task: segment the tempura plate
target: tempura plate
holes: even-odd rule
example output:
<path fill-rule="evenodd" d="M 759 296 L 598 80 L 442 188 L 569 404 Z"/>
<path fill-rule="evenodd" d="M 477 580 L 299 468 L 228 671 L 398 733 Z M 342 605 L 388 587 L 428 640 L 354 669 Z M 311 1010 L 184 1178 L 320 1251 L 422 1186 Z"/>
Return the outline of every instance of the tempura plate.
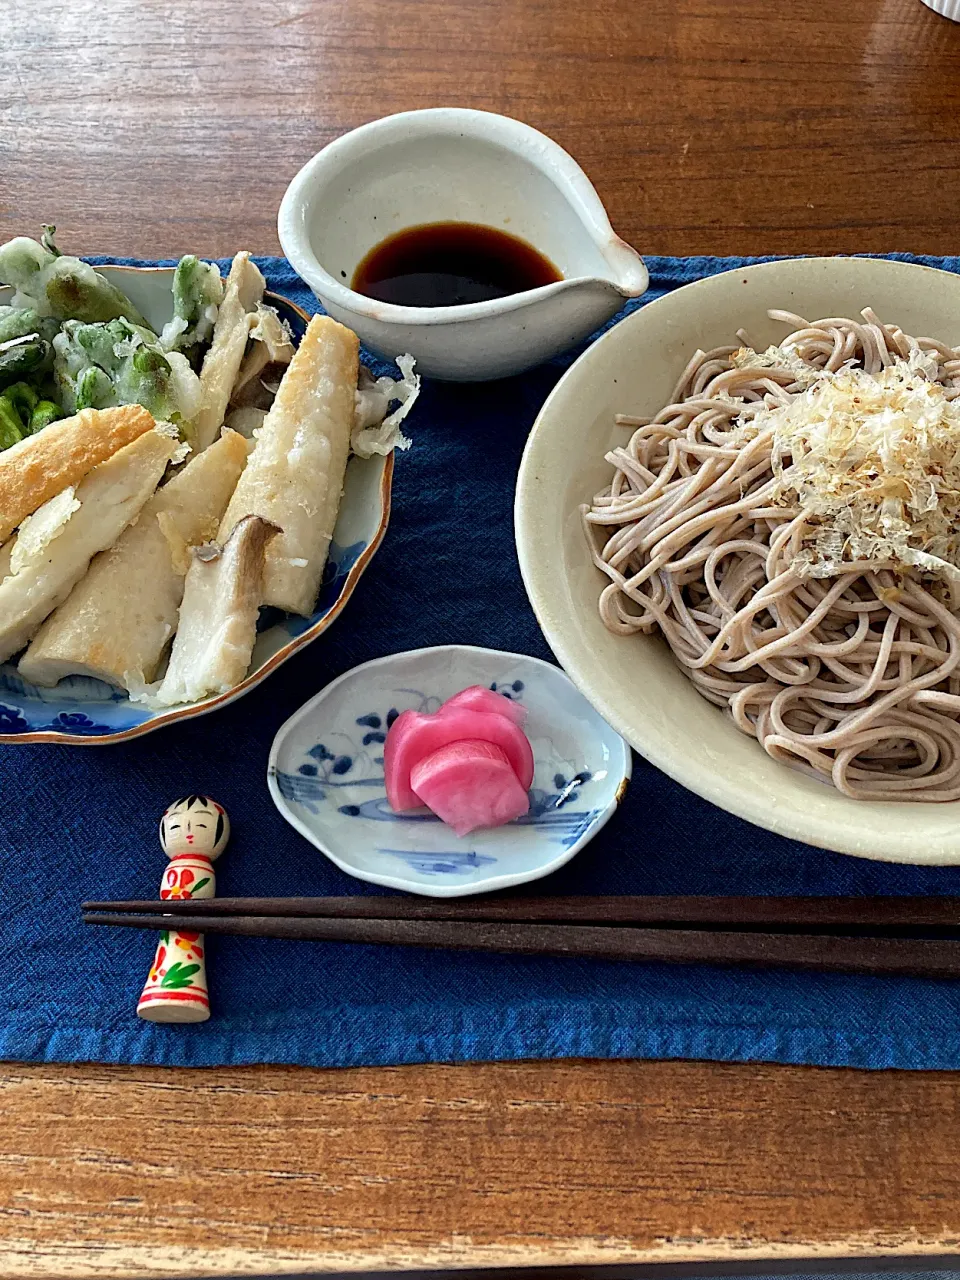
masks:
<path fill-rule="evenodd" d="M 0 664 L 0 743 L 36 742 L 94 746 L 126 741 L 164 726 L 214 711 L 250 691 L 296 652 L 317 638 L 339 617 L 385 535 L 390 513 L 393 455 L 367 459 L 351 456 L 346 472 L 345 487 L 324 579 L 314 614 L 309 619 L 272 612 L 270 619 L 263 614 L 251 665 L 245 679 L 228 693 L 157 712 L 129 700 L 125 693 L 91 677 L 70 677 L 51 689 L 41 689 L 22 680 L 13 664 Z M 108 266 L 97 269 L 123 289 L 155 329 L 159 329 L 172 315 L 171 279 L 174 268 L 143 268 Z M 298 338 L 310 317 L 294 303 L 268 292 L 264 300 L 289 320 Z M 6 302 L 9 290 L 0 289 L 0 303 Z"/>

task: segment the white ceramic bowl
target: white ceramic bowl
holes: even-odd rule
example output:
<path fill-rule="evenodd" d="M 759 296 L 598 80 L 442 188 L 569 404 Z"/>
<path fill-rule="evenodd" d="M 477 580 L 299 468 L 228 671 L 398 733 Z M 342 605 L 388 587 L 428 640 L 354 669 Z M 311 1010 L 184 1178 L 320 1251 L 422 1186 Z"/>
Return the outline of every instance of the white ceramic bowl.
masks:
<path fill-rule="evenodd" d="M 924 4 L 936 13 L 960 24 L 960 0 L 923 0 Z"/>
<path fill-rule="evenodd" d="M 361 576 L 383 539 L 389 518 L 394 457 L 351 458 L 348 464 L 344 492 L 315 613 L 308 619 L 264 610 L 250 668 L 244 680 L 228 693 L 159 712 L 129 700 L 126 693 L 90 677 L 70 677 L 51 689 L 38 688 L 22 680 L 13 663 L 0 664 L 0 743 L 53 742 L 74 745 L 101 745 L 129 740 L 160 727 L 215 710 L 230 703 L 254 687 L 294 653 L 323 633 L 341 613 Z M 172 313 L 171 279 L 174 268 L 105 267 L 97 269 L 124 291 L 158 331 Z M 300 308 L 280 296 L 268 293 L 265 299 L 289 320 L 298 334 L 310 319 Z M 8 290 L 0 288 L 0 303 L 5 302 Z"/>
<path fill-rule="evenodd" d="M 516 534 L 522 574 L 537 617 L 558 660 L 602 715 L 641 753 L 675 779 L 721 807 L 760 826 L 813 845 L 868 858 L 919 864 L 960 864 L 960 804 L 868 803 L 849 799 L 830 787 L 773 761 L 753 739 L 741 734 L 723 713 L 703 699 L 678 668 L 664 643 L 654 636 L 615 637 L 601 624 L 596 603 L 606 578 L 591 564 L 577 510 L 608 482 L 612 471 L 603 454 L 626 435 L 612 420 L 616 411 L 650 416 L 665 404 L 691 353 L 733 341 L 741 326 L 759 347 L 780 340 L 787 330 L 767 319 L 767 308 L 785 308 L 810 318 L 853 314 L 868 305 L 909 332 L 960 343 L 960 277 L 926 267 L 873 259 L 823 258 L 777 262 L 738 269 L 688 285 L 646 306 L 607 333 L 572 366 L 547 400 L 530 435 L 520 470 L 516 501 Z"/>
<path fill-rule="evenodd" d="M 396 654 L 358 666 L 330 684 L 295 713 L 279 730 L 271 751 L 267 778 L 271 794 L 283 817 L 344 871 L 365 881 L 428 896 L 451 897 L 490 891 L 538 879 L 563 866 L 599 831 L 616 810 L 630 776 L 631 758 L 628 744 L 606 724 L 558 668 L 528 656 L 465 646 L 444 646 Z M 527 706 L 526 730 L 534 751 L 535 771 L 529 815 L 498 829 L 477 831 L 461 840 L 428 810 L 396 815 L 387 804 L 383 776 L 383 743 L 388 726 L 402 710 L 435 711 L 445 699 L 471 684 L 485 684 Z"/>
<path fill-rule="evenodd" d="M 438 108 L 401 113 L 374 121 L 340 137 L 308 161 L 288 187 L 279 210 L 278 231 L 284 253 L 330 314 L 355 330 L 370 347 L 392 359 L 400 351 L 414 354 L 421 374 L 462 381 L 501 377 L 526 369 L 574 345 L 614 315 L 626 298 L 640 296 L 648 285 L 647 271 L 638 254 L 615 235 L 595 190 L 578 164 L 551 139 L 517 120 L 483 111 Z M 352 290 L 348 285 L 365 254 L 389 235 L 413 226 L 441 221 L 469 221 L 511 232 L 543 252 L 563 274 L 562 281 L 500 299 L 453 307 L 406 307 L 374 300 Z"/>

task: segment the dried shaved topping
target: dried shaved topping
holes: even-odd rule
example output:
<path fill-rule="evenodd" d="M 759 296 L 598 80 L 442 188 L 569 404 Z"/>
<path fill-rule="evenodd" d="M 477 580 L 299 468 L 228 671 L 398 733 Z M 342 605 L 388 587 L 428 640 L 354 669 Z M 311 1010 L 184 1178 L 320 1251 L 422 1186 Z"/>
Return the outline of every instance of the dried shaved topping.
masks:
<path fill-rule="evenodd" d="M 937 576 L 960 576 L 960 400 L 935 380 L 936 360 L 919 350 L 874 374 L 846 366 L 834 374 L 820 373 L 808 388 L 785 405 L 761 409 L 749 423 L 751 435 L 772 430 L 773 466 L 779 503 L 797 507 L 809 517 L 807 533 L 791 567 L 807 576 L 826 577 L 842 572 L 845 564 L 864 561 L 915 567 Z"/>
<path fill-rule="evenodd" d="M 794 374 L 797 383 L 805 388 L 809 386 L 821 376 L 819 371 L 801 358 L 796 351 L 779 346 L 771 346 L 761 353 L 748 347 L 744 347 L 732 354 L 730 358 L 732 365 L 739 369 L 781 369 Z"/>

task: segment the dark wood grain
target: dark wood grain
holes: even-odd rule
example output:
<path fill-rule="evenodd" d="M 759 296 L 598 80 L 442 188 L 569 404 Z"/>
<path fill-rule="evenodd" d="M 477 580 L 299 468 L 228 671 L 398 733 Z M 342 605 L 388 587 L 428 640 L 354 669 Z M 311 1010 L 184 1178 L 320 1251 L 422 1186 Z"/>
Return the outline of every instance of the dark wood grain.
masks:
<path fill-rule="evenodd" d="M 450 103 L 511 113 L 550 133 L 586 167 L 621 233 L 645 253 L 960 251 L 960 30 L 912 0 L 589 0 L 140 0 L 7 0 L 0 10 L 0 236 L 32 231 L 53 219 L 70 250 L 148 256 L 276 251 L 275 210 L 289 178 L 319 147 L 345 129 L 391 111 Z M 960 1084 L 956 1076 L 697 1064 L 609 1062 L 319 1071 L 267 1068 L 197 1071 L 45 1065 L 0 1067 L 0 1276 L 231 1275 L 341 1268 L 943 1252 L 960 1249 Z"/>
<path fill-rule="evenodd" d="M 618 231 L 645 253 L 722 253 L 870 251 L 958 252 L 960 197 L 960 29 L 912 0 L 846 0 L 839 4 L 753 0 L 397 0 L 224 0 L 131 3 L 127 0 L 56 0 L 43 6 L 15 0 L 4 5 L 0 63 L 0 233 L 34 231 L 42 221 L 56 220 L 64 244 L 79 251 L 150 255 L 278 251 L 274 219 L 283 188 L 303 162 L 338 133 L 384 113 L 446 103 L 511 113 L 551 134 L 579 160 L 597 186 Z"/>
<path fill-rule="evenodd" d="M 7 1277 L 262 1275 L 317 1269 L 772 1258 L 956 1251 L 960 1242 L 960 1097 L 955 1076 L 684 1063 L 565 1062 L 328 1071 L 274 1068 L 187 1070 L 69 1066 L 0 1067 L 0 1206 L 0 1274 Z"/>

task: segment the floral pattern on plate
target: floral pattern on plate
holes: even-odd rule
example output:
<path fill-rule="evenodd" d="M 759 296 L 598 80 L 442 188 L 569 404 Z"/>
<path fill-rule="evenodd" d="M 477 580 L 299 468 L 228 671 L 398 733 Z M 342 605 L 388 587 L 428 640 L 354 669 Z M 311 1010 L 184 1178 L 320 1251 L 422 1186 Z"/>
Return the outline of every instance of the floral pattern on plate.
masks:
<path fill-rule="evenodd" d="M 15 735 L 43 732 L 80 739 L 120 733 L 149 723 L 158 714 L 141 705 L 131 703 L 124 692 L 90 677 L 68 677 L 52 689 L 43 689 L 22 680 L 14 664 L 0 664 L 0 739 L 15 740 Z M 323 621 L 339 603 L 348 576 L 369 544 L 364 541 L 355 541 L 345 547 L 332 543 L 315 613 L 310 618 L 288 615 L 276 610 L 263 610 L 260 617 L 253 666 L 261 665 L 286 644 Z"/>
<path fill-rule="evenodd" d="M 358 667 L 336 680 L 302 708 L 280 729 L 271 752 L 268 780 L 275 803 L 289 821 L 346 872 L 371 882 L 438 897 L 478 892 L 537 879 L 567 862 L 613 814 L 630 772 L 630 752 L 623 740 L 601 720 L 558 668 L 526 656 L 461 646 L 447 646 L 393 655 Z M 526 729 L 534 750 L 535 770 L 528 814 L 503 828 L 473 832 L 461 841 L 428 809 L 398 815 L 387 804 L 383 772 L 383 746 L 389 726 L 403 709 L 430 713 L 459 689 L 480 682 L 528 707 Z"/>

